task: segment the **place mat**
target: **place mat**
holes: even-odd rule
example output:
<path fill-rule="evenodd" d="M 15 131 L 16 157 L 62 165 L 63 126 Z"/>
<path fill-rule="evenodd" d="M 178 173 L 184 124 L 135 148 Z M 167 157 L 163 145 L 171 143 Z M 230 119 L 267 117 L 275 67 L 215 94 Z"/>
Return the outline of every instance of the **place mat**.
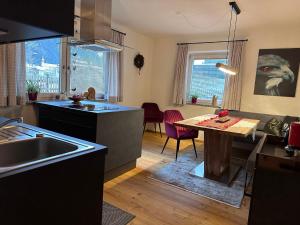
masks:
<path fill-rule="evenodd" d="M 196 125 L 205 127 L 209 127 L 216 128 L 222 130 L 224 130 L 232 126 L 237 123 L 241 120 L 241 118 L 235 117 L 230 117 L 229 116 L 230 120 L 226 122 L 220 122 L 218 121 L 219 117 L 215 117 L 215 118 L 208 119 L 197 123 Z"/>

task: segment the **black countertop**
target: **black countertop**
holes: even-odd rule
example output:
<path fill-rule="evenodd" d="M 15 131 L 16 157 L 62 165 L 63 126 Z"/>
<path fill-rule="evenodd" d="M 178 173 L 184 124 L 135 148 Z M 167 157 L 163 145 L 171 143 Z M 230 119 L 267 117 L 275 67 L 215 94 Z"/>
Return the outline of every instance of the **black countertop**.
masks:
<path fill-rule="evenodd" d="M 99 114 L 105 113 L 118 112 L 127 111 L 138 110 L 142 110 L 141 108 L 135 107 L 131 107 L 123 106 L 115 104 L 92 101 L 87 100 L 83 101 L 82 100 L 80 104 L 75 104 L 70 100 L 54 100 L 56 101 L 50 100 L 52 101 L 38 101 L 34 104 L 41 105 L 55 107 L 56 107 L 68 110 L 74 110 L 84 112 Z"/>
<path fill-rule="evenodd" d="M 23 163 L 16 166 L 4 167 L 0 167 L 0 178 L 12 175 L 26 171 L 49 165 L 58 162 L 83 155 L 91 153 L 98 151 L 102 151 L 105 155 L 107 152 L 107 147 L 97 144 L 76 138 L 54 132 L 30 125 L 22 123 L 13 123 L 10 125 L 16 126 L 36 132 L 54 137 L 64 141 L 64 140 L 82 145 L 91 147 L 91 148 L 78 151 L 71 152 L 67 154 L 58 155 L 54 157 L 47 158 L 46 160 L 40 160 L 36 162 L 33 161 L 29 163 Z M 6 118 L 0 116 L 0 121 L 4 121 Z"/>

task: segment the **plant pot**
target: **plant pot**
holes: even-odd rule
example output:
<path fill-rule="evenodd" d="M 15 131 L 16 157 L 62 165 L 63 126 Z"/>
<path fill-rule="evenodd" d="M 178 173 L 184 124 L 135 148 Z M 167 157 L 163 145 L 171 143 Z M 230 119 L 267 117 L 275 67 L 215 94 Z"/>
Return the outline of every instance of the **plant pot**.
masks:
<path fill-rule="evenodd" d="M 191 102 L 192 104 L 196 104 L 197 102 L 197 98 L 191 98 Z"/>
<path fill-rule="evenodd" d="M 33 92 L 29 93 L 28 94 L 29 101 L 36 101 L 37 99 L 37 97 L 38 93 L 36 92 L 33 93 Z"/>

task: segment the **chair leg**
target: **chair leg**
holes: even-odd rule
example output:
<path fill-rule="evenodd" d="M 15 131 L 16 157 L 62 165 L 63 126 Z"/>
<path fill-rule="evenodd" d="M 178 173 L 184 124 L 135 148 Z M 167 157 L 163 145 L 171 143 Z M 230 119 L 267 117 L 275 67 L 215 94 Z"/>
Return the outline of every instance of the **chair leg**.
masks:
<path fill-rule="evenodd" d="M 161 127 L 160 123 L 159 122 L 158 124 L 159 124 L 160 135 L 162 138 Z"/>
<path fill-rule="evenodd" d="M 169 140 L 169 137 L 167 137 L 166 141 L 163 147 L 161 154 L 163 153 L 166 146 Z"/>
<path fill-rule="evenodd" d="M 155 132 L 156 134 L 156 123 L 154 123 Z"/>
<path fill-rule="evenodd" d="M 197 159 L 197 152 L 195 144 L 195 140 L 193 138 L 192 140 L 194 149 L 196 157 Z"/>
<path fill-rule="evenodd" d="M 144 134 L 147 122 L 146 124 L 146 122 L 144 123 L 143 134 Z"/>
<path fill-rule="evenodd" d="M 179 151 L 180 143 L 180 139 L 177 139 L 177 143 L 176 152 L 176 162 L 177 160 L 178 153 Z"/>

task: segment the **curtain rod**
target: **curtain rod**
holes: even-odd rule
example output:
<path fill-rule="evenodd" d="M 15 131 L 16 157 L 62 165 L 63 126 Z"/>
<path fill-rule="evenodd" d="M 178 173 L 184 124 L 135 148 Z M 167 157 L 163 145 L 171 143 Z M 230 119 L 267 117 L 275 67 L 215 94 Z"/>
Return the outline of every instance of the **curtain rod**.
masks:
<path fill-rule="evenodd" d="M 112 30 L 125 36 L 126 36 L 126 33 L 113 29 Z"/>
<path fill-rule="evenodd" d="M 233 42 L 231 39 L 231 41 L 227 41 L 223 40 L 225 41 L 211 41 L 201 42 L 197 42 L 181 43 L 177 43 L 177 45 L 189 45 L 198 44 L 202 44 L 217 43 L 224 43 Z M 240 40 L 235 40 L 234 42 L 240 42 L 238 41 L 242 42 L 246 42 L 249 40 L 247 39 L 242 39 Z"/>

